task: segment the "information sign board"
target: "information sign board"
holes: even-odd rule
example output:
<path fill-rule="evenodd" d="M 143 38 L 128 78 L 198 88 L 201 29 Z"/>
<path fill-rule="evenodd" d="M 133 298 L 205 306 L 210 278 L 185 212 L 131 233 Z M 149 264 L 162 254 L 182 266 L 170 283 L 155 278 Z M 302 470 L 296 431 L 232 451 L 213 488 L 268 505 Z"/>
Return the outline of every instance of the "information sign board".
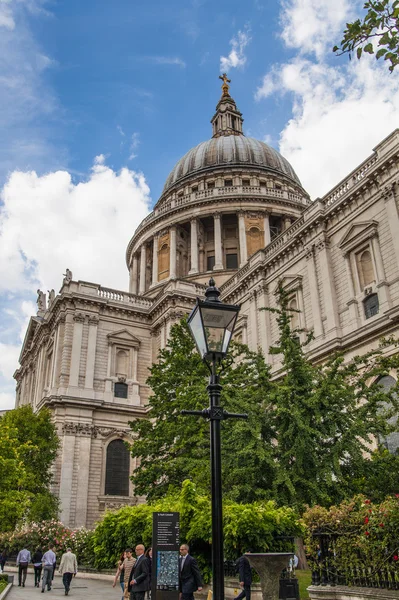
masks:
<path fill-rule="evenodd" d="M 178 600 L 179 594 L 179 568 L 180 524 L 179 513 L 153 513 L 153 534 L 152 538 L 153 542 L 152 552 L 152 600 Z"/>

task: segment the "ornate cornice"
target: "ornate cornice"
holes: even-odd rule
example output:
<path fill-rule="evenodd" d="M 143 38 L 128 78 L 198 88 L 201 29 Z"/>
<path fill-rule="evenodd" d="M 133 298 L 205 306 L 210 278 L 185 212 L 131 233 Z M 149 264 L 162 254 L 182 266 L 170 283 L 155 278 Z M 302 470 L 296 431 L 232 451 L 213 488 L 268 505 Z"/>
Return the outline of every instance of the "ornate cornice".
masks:
<path fill-rule="evenodd" d="M 87 423 L 69 422 L 65 422 L 62 426 L 62 435 L 71 435 L 83 437 L 100 438 L 107 438 L 113 436 L 121 438 L 129 436 L 133 435 L 130 429 L 123 429 L 103 427 L 92 425 Z"/>

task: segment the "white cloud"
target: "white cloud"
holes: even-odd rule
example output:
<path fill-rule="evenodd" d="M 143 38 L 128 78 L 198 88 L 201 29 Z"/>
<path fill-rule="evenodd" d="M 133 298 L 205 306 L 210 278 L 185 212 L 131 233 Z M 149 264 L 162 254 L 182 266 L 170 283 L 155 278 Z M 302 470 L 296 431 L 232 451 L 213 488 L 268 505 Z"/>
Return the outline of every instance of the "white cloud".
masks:
<path fill-rule="evenodd" d="M 236 36 L 235 36 L 230 40 L 231 50 L 227 57 L 222 55 L 220 58 L 220 72 L 228 72 L 232 68 L 241 68 L 246 64 L 247 58 L 245 54 L 245 48 L 251 42 L 250 30 L 248 26 L 246 26 L 243 31 L 239 30 Z"/>
<path fill-rule="evenodd" d="M 129 149 L 130 153 L 128 160 L 132 160 L 137 157 L 136 151 L 138 147 L 140 144 L 140 135 L 138 132 L 134 132 L 131 137 L 130 150 Z"/>
<path fill-rule="evenodd" d="M 273 95 L 288 95 L 292 100 L 292 115 L 280 133 L 279 150 L 290 161 L 308 192 L 314 197 L 324 195 L 353 169 L 371 154 L 373 147 L 393 130 L 399 124 L 399 81 L 392 77 L 383 63 L 377 63 L 373 57 L 365 56 L 359 61 L 355 59 L 349 62 L 346 57 L 340 59 L 333 56 L 331 49 L 337 41 L 353 6 L 348 0 L 341 0 L 332 6 L 324 1 L 316 3 L 311 0 L 292 0 L 284 3 L 282 21 L 284 25 L 282 37 L 287 45 L 296 50 L 294 57 L 282 64 L 275 64 L 268 70 L 255 94 L 258 101 Z"/>
<path fill-rule="evenodd" d="M 33 291 L 39 286 L 45 290 L 59 287 L 66 267 L 71 269 L 75 277 L 102 283 L 108 286 L 127 289 L 127 272 L 124 260 L 125 248 L 136 227 L 149 211 L 149 189 L 142 174 L 124 168 L 118 173 L 105 165 L 105 155 L 99 155 L 87 180 L 74 185 L 70 174 L 63 170 L 39 176 L 34 172 L 13 172 L 0 194 L 4 205 L 0 213 L 0 290 L 18 292 L 25 290 Z"/>
<path fill-rule="evenodd" d="M 178 57 L 160 56 L 148 56 L 143 58 L 147 62 L 153 63 L 159 65 L 175 65 L 183 68 L 187 67 L 185 61 Z"/>

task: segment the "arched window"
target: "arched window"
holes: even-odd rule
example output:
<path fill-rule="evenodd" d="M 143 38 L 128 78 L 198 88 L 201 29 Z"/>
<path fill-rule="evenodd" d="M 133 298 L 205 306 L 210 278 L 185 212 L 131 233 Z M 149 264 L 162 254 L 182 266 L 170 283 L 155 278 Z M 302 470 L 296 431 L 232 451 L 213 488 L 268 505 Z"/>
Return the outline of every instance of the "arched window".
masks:
<path fill-rule="evenodd" d="M 363 302 L 364 306 L 365 318 L 367 319 L 378 314 L 379 312 L 379 304 L 378 295 L 376 293 L 369 295 Z"/>
<path fill-rule="evenodd" d="M 375 281 L 374 271 L 372 259 L 370 251 L 367 249 L 360 253 L 358 257 L 359 272 L 361 285 L 362 289 L 367 286 L 371 284 Z"/>
<path fill-rule="evenodd" d="M 390 453 L 394 454 L 399 447 L 399 432 L 394 432 L 387 436 L 386 438 L 380 439 L 380 443 L 384 444 Z M 387 375 L 379 378 L 377 382 L 386 392 L 396 385 L 396 380 L 391 376 Z M 394 424 L 396 423 L 398 416 L 396 415 L 389 420 L 389 423 Z"/>
<path fill-rule="evenodd" d="M 159 281 L 166 279 L 169 275 L 169 247 L 167 244 L 163 244 L 159 252 L 158 259 L 158 277 Z"/>
<path fill-rule="evenodd" d="M 107 448 L 106 457 L 105 495 L 122 496 L 129 496 L 129 472 L 130 458 L 129 451 L 123 441 L 119 439 L 110 442 Z"/>

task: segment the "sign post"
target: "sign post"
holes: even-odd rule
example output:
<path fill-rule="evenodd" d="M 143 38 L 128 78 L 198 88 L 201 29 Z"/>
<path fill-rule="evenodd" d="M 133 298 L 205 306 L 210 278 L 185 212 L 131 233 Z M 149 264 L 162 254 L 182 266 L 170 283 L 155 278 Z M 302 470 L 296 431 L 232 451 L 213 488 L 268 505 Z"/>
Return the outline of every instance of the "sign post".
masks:
<path fill-rule="evenodd" d="M 179 570 L 180 524 L 179 513 L 157 513 L 153 512 L 153 525 L 152 568 L 152 600 L 178 600 L 179 594 Z"/>

